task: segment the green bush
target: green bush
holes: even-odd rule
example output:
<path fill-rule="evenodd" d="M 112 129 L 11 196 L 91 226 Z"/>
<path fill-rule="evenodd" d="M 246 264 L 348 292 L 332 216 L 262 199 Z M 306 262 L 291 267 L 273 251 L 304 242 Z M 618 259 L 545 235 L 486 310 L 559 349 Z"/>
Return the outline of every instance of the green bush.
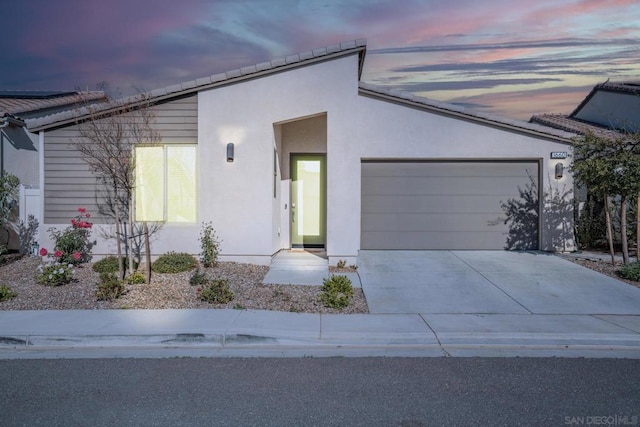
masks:
<path fill-rule="evenodd" d="M 152 265 L 152 270 L 157 273 L 177 273 L 191 270 L 196 267 L 196 260 L 192 255 L 185 253 L 178 253 L 171 251 L 159 257 Z"/>
<path fill-rule="evenodd" d="M 202 272 L 198 269 L 193 272 L 190 277 L 189 283 L 193 286 L 202 285 L 206 285 L 210 283 L 210 281 L 206 273 Z"/>
<path fill-rule="evenodd" d="M 17 296 L 17 295 L 9 286 L 5 285 L 0 285 L 0 302 L 5 301 L 7 301 Z"/>
<path fill-rule="evenodd" d="M 36 282 L 49 286 L 58 286 L 70 283 L 73 278 L 74 272 L 73 264 L 68 264 L 57 261 L 48 261 L 47 263 L 39 265 L 37 269 L 36 278 Z"/>
<path fill-rule="evenodd" d="M 202 228 L 199 239 L 202 252 L 200 254 L 200 259 L 204 267 L 212 267 L 216 265 L 219 252 L 220 241 L 216 235 L 211 223 L 212 222 L 202 223 Z"/>
<path fill-rule="evenodd" d="M 92 267 L 93 270 L 98 273 L 114 273 L 118 272 L 118 259 L 115 255 L 110 255 L 94 263 Z M 128 263 L 126 259 L 123 259 L 123 266 L 126 272 L 128 268 Z M 134 267 L 137 268 L 137 263 L 134 263 Z"/>
<path fill-rule="evenodd" d="M 634 262 L 629 264 L 622 266 L 618 273 L 622 278 L 629 280 L 636 281 L 640 281 L 640 262 Z"/>
<path fill-rule="evenodd" d="M 212 281 L 208 286 L 202 288 L 198 288 L 198 292 L 200 300 L 211 303 L 225 304 L 233 300 L 234 296 L 233 292 L 229 288 L 228 283 L 226 279 L 217 279 Z"/>
<path fill-rule="evenodd" d="M 332 275 L 330 279 L 323 279 L 323 284 L 320 296 L 322 302 L 326 307 L 333 308 L 342 308 L 348 306 L 354 293 L 351 280 L 345 276 L 341 275 Z"/>
<path fill-rule="evenodd" d="M 125 288 L 124 284 L 117 278 L 115 274 L 109 273 L 100 273 L 100 283 L 98 284 L 98 288 L 96 292 L 96 298 L 99 300 L 113 300 L 119 297 L 124 294 Z"/>
<path fill-rule="evenodd" d="M 130 284 L 144 284 L 146 281 L 145 275 L 143 273 L 139 271 L 135 271 L 128 276 L 126 278 L 127 283 Z"/>

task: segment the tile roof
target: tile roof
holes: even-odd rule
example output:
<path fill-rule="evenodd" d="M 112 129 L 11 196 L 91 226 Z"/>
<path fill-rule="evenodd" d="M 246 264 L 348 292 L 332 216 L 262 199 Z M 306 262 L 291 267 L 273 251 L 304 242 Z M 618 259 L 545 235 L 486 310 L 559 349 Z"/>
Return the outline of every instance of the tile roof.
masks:
<path fill-rule="evenodd" d="M 438 101 L 416 95 L 412 93 L 382 87 L 362 82 L 360 82 L 359 87 L 363 93 L 388 99 L 410 105 L 418 106 L 430 111 L 450 116 L 464 119 L 518 132 L 537 135 L 569 143 L 576 134 L 570 130 L 564 130 L 549 126 L 542 123 L 533 123 L 520 120 L 496 116 L 482 113 L 474 110 L 470 110 L 454 104 Z"/>
<path fill-rule="evenodd" d="M 538 114 L 533 116 L 530 120 L 533 123 L 537 123 L 574 133 L 580 135 L 585 135 L 588 131 L 599 137 L 610 139 L 616 139 L 622 136 L 620 132 L 595 124 L 583 121 L 561 114 Z"/>
<path fill-rule="evenodd" d="M 79 103 L 96 101 L 106 99 L 104 92 L 100 91 L 78 92 L 46 92 L 12 91 L 4 91 L 0 93 L 0 114 L 9 114 L 19 116 L 27 113 L 32 114 L 42 110 L 47 110 L 52 108 L 67 107 L 71 108 Z"/>
<path fill-rule="evenodd" d="M 129 105 L 133 106 L 159 102 L 213 88 L 290 69 L 333 58 L 358 53 L 359 57 L 359 77 L 362 71 L 366 46 L 366 39 L 358 39 L 337 44 L 314 50 L 278 58 L 251 66 L 241 68 L 190 81 L 185 82 L 150 91 L 145 93 L 123 98 L 115 101 L 119 105 Z M 70 110 L 42 117 L 27 120 L 27 126 L 34 131 L 71 124 L 90 113 L 85 109 L 78 111 Z M 108 113 L 110 105 L 105 105 L 103 109 L 97 108 L 102 112 Z"/>

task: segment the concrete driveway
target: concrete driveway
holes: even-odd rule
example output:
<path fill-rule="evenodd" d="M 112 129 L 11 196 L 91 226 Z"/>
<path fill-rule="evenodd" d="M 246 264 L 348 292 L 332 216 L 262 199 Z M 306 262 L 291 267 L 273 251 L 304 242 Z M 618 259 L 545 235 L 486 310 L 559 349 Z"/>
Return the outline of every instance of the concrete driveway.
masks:
<path fill-rule="evenodd" d="M 551 254 L 531 252 L 481 251 L 361 251 L 358 258 L 359 272 L 363 288 L 371 313 L 476 314 L 597 314 L 640 315 L 640 289 L 585 268 Z"/>

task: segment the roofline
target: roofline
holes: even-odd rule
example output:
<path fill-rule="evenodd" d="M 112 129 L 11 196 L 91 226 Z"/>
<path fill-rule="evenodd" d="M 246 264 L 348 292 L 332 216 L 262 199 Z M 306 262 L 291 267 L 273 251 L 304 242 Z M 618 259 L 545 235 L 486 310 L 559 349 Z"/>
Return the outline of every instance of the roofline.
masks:
<path fill-rule="evenodd" d="M 445 116 L 464 120 L 496 128 L 503 129 L 518 133 L 535 136 L 541 138 L 567 144 L 573 144 L 573 139 L 575 134 L 564 131 L 560 131 L 548 126 L 532 124 L 528 122 L 490 116 L 475 112 L 471 113 L 457 107 L 452 104 L 431 100 L 427 98 L 417 96 L 409 93 L 392 90 L 386 90 L 382 91 L 374 86 L 364 83 L 360 83 L 359 93 L 367 96 L 405 105 Z"/>
<path fill-rule="evenodd" d="M 97 111 L 102 117 L 117 111 L 124 105 L 130 108 L 138 108 L 163 103 L 173 99 L 186 97 L 202 91 L 235 84 L 245 81 L 250 80 L 347 56 L 358 54 L 358 81 L 361 77 L 366 53 L 366 39 L 360 39 L 319 49 L 279 58 L 266 62 L 225 72 L 199 79 L 182 83 L 119 99 L 115 107 L 101 109 Z M 87 111 L 77 115 L 70 110 L 61 113 L 36 119 L 27 120 L 27 125 L 32 124 L 29 129 L 34 132 L 71 125 L 87 119 L 94 111 Z"/>
<path fill-rule="evenodd" d="M 0 123 L 0 128 L 10 125 L 22 127 L 26 126 L 25 125 L 25 121 L 17 117 L 7 113 L 2 117 L 0 118 L 1 124 Z"/>

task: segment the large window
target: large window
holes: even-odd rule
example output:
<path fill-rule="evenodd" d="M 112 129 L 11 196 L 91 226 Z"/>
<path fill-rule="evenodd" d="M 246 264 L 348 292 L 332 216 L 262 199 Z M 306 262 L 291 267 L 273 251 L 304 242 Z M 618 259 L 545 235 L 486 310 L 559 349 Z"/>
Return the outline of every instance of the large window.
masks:
<path fill-rule="evenodd" d="M 163 146 L 144 146 L 136 148 L 136 221 L 183 222 L 196 222 L 196 147 L 192 145 L 167 145 Z"/>

